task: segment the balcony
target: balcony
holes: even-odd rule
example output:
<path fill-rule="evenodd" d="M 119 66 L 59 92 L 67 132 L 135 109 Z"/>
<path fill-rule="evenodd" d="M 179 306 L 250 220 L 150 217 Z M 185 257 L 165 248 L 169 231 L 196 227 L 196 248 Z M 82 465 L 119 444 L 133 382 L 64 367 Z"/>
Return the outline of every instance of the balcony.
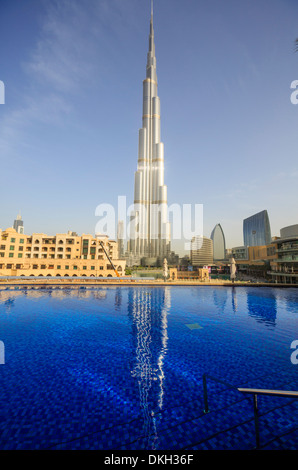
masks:
<path fill-rule="evenodd" d="M 42 242 L 42 243 L 47 245 L 50 244 L 54 244 L 56 243 L 56 239 L 54 238 L 45 238 L 47 239 L 43 239 Z"/>
<path fill-rule="evenodd" d="M 276 250 L 278 252 L 276 253 L 293 252 L 297 252 L 298 254 L 298 245 L 292 245 L 290 246 L 283 246 Z"/>
<path fill-rule="evenodd" d="M 298 253 L 297 255 L 283 256 L 278 258 L 276 261 L 280 263 L 285 262 L 298 262 Z"/>

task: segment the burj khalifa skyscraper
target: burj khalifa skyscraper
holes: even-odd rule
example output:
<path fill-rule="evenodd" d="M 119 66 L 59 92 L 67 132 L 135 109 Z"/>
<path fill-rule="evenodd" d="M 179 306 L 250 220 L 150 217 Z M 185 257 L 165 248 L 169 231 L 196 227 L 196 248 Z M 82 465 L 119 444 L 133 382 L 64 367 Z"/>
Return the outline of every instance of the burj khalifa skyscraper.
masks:
<path fill-rule="evenodd" d="M 154 259 L 162 259 L 168 256 L 170 248 L 170 225 L 168 221 L 167 187 L 164 183 L 164 146 L 160 139 L 160 100 L 157 94 L 157 79 L 153 19 L 153 8 L 151 5 L 151 13 L 149 43 L 149 50 L 147 56 L 146 77 L 143 81 L 143 106 L 142 127 L 139 132 L 138 162 L 134 185 L 134 209 L 130 225 L 130 253 L 137 257 L 151 259 L 154 263 Z"/>

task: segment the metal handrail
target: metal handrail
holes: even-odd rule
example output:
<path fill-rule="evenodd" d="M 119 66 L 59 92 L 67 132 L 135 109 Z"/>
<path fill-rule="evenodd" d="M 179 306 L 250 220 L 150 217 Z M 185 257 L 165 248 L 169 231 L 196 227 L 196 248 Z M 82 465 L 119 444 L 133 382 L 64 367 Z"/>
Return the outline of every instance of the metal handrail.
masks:
<path fill-rule="evenodd" d="M 256 443 L 256 448 L 259 449 L 260 447 L 259 422 L 259 417 L 257 399 L 257 395 L 262 395 L 291 398 L 298 398 L 298 391 L 278 390 L 265 389 L 247 388 L 242 388 L 236 387 L 220 379 L 214 377 L 208 374 L 203 374 L 203 380 L 204 402 L 204 414 L 209 413 L 208 397 L 207 390 L 207 377 L 212 380 L 216 382 L 220 383 L 231 389 L 233 389 L 245 394 L 253 394 L 254 416 L 255 425 Z"/>
<path fill-rule="evenodd" d="M 231 389 L 238 390 L 238 388 L 226 382 L 221 379 L 216 378 L 208 374 L 203 374 L 203 379 L 204 399 L 204 412 L 205 414 L 209 413 L 208 397 L 207 390 L 207 377 L 212 380 L 216 382 L 220 383 Z"/>
<path fill-rule="evenodd" d="M 256 394 L 267 395 L 283 397 L 291 397 L 298 398 L 298 391 L 286 391 L 280 390 L 260 389 L 240 388 L 236 389 L 241 393 Z"/>
<path fill-rule="evenodd" d="M 263 395 L 281 397 L 285 397 L 290 398 L 288 397 L 298 398 L 298 391 L 288 391 L 264 389 L 237 388 L 239 392 L 253 395 L 254 416 L 255 426 L 256 444 L 256 448 L 259 449 L 260 447 L 259 423 L 259 416 L 257 399 L 257 395 Z"/>

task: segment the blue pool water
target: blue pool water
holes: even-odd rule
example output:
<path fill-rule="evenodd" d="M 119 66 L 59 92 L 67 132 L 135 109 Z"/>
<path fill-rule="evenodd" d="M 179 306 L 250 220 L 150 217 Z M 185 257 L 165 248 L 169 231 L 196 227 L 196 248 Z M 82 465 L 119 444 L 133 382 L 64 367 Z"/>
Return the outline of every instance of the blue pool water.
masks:
<path fill-rule="evenodd" d="M 209 414 L 204 413 L 202 375 L 206 373 L 236 387 L 249 387 L 270 389 L 297 390 L 298 365 L 291 361 L 291 343 L 298 338 L 298 290 L 294 288 L 224 287 L 201 286 L 197 287 L 110 287 L 0 288 L 0 339 L 5 347 L 5 363 L 0 365 L 0 449 L 65 449 L 146 450 L 245 449 L 253 449 L 255 442 L 252 398 L 208 378 Z M 260 442 L 264 449 L 297 449 L 298 400 L 263 396 L 258 399 L 260 418 Z"/>

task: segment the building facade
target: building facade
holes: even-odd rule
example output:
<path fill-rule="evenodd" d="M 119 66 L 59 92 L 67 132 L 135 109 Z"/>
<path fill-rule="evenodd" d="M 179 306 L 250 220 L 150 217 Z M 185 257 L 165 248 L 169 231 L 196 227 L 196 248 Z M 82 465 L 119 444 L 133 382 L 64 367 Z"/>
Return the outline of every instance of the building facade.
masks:
<path fill-rule="evenodd" d="M 220 224 L 217 224 L 212 231 L 211 235 L 210 237 L 213 242 L 213 253 L 214 261 L 218 261 L 226 259 L 225 258 L 226 249 L 225 238 L 223 230 Z"/>
<path fill-rule="evenodd" d="M 0 230 L 0 276 L 36 276 L 97 277 L 115 277 L 117 275 L 106 254 L 107 253 L 120 276 L 124 276 L 126 261 L 118 259 L 118 248 L 117 243 L 106 236 L 98 236 L 94 237 L 86 233 L 79 237 L 75 232 L 69 232 L 66 234 L 58 234 L 51 236 L 41 233 L 35 233 L 30 236 L 18 233 L 15 229 L 9 228 L 5 230 Z"/>
<path fill-rule="evenodd" d="M 244 246 L 263 246 L 271 243 L 271 231 L 268 213 L 267 214 L 267 210 L 264 210 L 247 218 L 243 222 L 243 230 Z"/>
<path fill-rule="evenodd" d="M 276 259 L 271 264 L 271 269 L 269 273 L 274 282 L 292 284 L 298 284 L 298 224 L 281 228 L 280 233 L 281 237 L 273 241 L 274 246 L 277 254 Z"/>
<path fill-rule="evenodd" d="M 191 251 L 190 255 L 192 267 L 193 266 L 201 267 L 213 264 L 214 261 L 213 256 L 213 241 L 205 236 L 201 237 L 193 237 L 191 243 Z"/>
<path fill-rule="evenodd" d="M 150 23 L 149 48 L 147 56 L 146 77 L 143 81 L 143 106 L 142 127 L 139 131 L 138 162 L 134 185 L 134 209 L 130 220 L 131 231 L 128 249 L 131 255 L 140 259 L 145 257 L 149 260 L 144 264 L 151 264 L 155 259 L 167 257 L 170 250 L 170 226 L 168 222 L 167 197 L 167 187 L 164 183 L 164 146 L 161 141 L 160 122 L 160 100 L 157 93 L 157 79 L 153 21 L 153 12 L 152 10 Z"/>

